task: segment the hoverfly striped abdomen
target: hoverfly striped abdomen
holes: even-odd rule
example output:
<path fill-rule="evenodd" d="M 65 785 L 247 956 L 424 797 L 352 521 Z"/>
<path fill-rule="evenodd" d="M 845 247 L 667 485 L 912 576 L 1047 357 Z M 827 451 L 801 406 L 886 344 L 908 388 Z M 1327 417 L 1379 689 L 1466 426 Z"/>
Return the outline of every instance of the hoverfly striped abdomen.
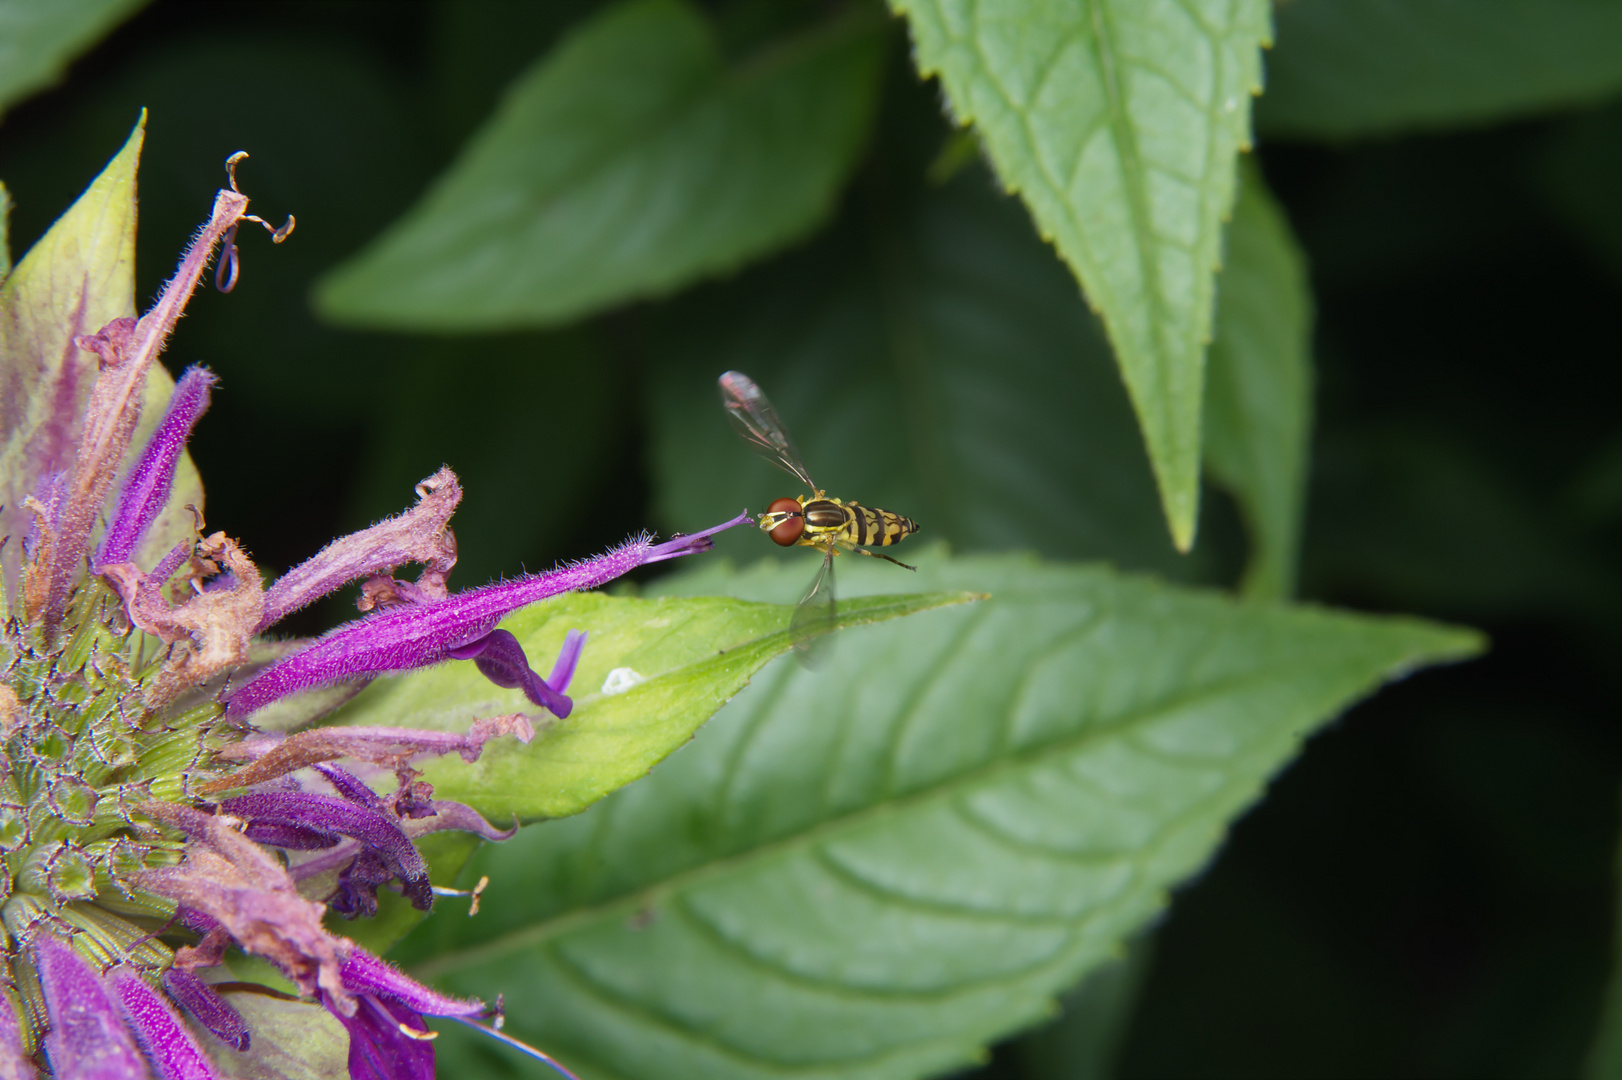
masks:
<path fill-rule="evenodd" d="M 917 525 L 910 519 L 886 510 L 865 507 L 853 502 L 845 505 L 853 517 L 846 538 L 861 546 L 890 546 L 918 531 Z"/>

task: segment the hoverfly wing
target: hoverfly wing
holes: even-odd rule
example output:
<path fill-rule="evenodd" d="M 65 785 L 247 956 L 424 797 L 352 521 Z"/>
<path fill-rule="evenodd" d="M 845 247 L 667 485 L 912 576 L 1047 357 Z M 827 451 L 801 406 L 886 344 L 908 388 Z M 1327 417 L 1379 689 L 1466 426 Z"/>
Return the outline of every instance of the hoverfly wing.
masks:
<path fill-rule="evenodd" d="M 767 397 L 749 377 L 737 371 L 727 371 L 718 380 L 723 404 L 730 421 L 741 437 L 766 459 L 802 481 L 815 492 L 816 488 L 795 446 Z"/>
<path fill-rule="evenodd" d="M 825 552 L 825 557 L 810 585 L 798 603 L 791 618 L 789 628 L 791 640 L 802 664 L 808 668 L 815 668 L 825 658 L 831 642 L 828 635 L 835 627 L 836 606 L 834 561 L 835 551 L 830 547 Z"/>

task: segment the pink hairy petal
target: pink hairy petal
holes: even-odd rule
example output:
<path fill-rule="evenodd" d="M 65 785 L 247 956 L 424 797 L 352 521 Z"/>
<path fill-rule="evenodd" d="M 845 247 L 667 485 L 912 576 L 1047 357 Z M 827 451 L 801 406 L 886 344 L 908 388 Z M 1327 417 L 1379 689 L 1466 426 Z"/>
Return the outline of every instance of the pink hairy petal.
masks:
<path fill-rule="evenodd" d="M 121 966 L 111 969 L 107 978 L 131 1028 L 165 1080 L 218 1080 L 219 1076 L 211 1061 L 170 1007 L 169 1003 L 130 968 Z"/>
<path fill-rule="evenodd" d="M 468 763 L 477 762 L 485 742 L 510 734 L 526 744 L 534 737 L 533 723 L 521 714 L 507 714 L 475 721 L 466 734 L 386 727 L 322 728 L 297 733 L 280 740 L 267 738 L 251 739 L 222 749 L 222 757 L 258 758 L 244 768 L 201 786 L 200 794 L 214 794 L 235 788 L 255 785 L 315 764 L 348 758 L 393 768 L 420 754 L 437 755 L 456 752 Z"/>
<path fill-rule="evenodd" d="M 450 800 L 432 800 L 432 815 L 402 821 L 401 825 L 405 832 L 414 839 L 432 832 L 445 831 L 459 831 L 472 833 L 490 841 L 505 841 L 515 835 L 519 827 L 515 819 L 513 826 L 507 829 L 501 829 L 493 825 L 470 806 Z"/>
<path fill-rule="evenodd" d="M 417 486 L 419 501 L 415 507 L 366 529 L 335 540 L 310 559 L 282 575 L 267 592 L 260 630 L 349 582 L 391 571 L 410 562 L 424 564 L 439 589 L 428 594 L 431 599 L 444 597 L 443 581 L 457 557 L 454 540 L 447 531 L 447 524 L 463 495 L 455 474 L 445 466 Z"/>
<path fill-rule="evenodd" d="M 340 1007 L 353 1011 L 354 1001 L 342 985 L 339 968 L 354 944 L 328 932 L 320 925 L 325 906 L 300 897 L 293 880 L 275 856 L 236 830 L 236 819 L 212 815 L 177 804 L 154 802 L 141 805 L 141 812 L 186 834 L 194 841 L 181 865 L 147 869 L 131 875 L 137 886 L 201 913 L 217 922 L 244 950 L 269 958 L 309 997 L 324 989 Z"/>
<path fill-rule="evenodd" d="M 199 550 L 230 574 L 227 586 L 198 592 L 179 606 L 171 606 L 161 595 L 162 578 L 147 575 L 129 563 L 101 567 L 98 571 L 118 589 L 133 624 L 171 645 L 179 644 L 146 694 L 147 704 L 154 706 L 167 702 L 185 690 L 247 660 L 251 638 L 262 611 L 263 599 L 256 567 L 234 540 L 217 533 L 200 543 Z M 160 564 L 160 570 L 170 567 L 175 551 Z"/>

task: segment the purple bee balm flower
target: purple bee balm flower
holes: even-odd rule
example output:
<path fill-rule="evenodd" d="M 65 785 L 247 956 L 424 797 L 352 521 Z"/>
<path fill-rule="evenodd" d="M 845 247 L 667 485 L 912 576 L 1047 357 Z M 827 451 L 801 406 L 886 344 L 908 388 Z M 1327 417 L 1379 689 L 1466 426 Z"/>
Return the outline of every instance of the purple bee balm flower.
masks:
<path fill-rule="evenodd" d="M 302 833 L 325 839 L 313 846 L 330 847 L 344 837 L 359 841 L 364 851 L 373 854 L 389 872 L 383 880 L 399 878 L 412 905 L 425 911 L 431 904 L 431 893 L 426 864 L 410 839 L 387 813 L 342 797 L 299 791 L 267 791 L 230 798 L 221 803 L 221 810 L 246 822 L 245 835 L 262 843 L 297 849 L 305 846 Z"/>
<path fill-rule="evenodd" d="M 274 663 L 227 697 L 229 716 L 241 718 L 289 694 L 338 680 L 417 669 L 458 657 L 491 657 L 489 667 L 522 686 L 536 704 L 551 708 L 535 684 L 544 680 L 517 677 L 517 666 L 523 653 L 515 640 L 489 639 L 501 619 L 521 608 L 562 593 L 598 587 L 639 566 L 711 549 L 711 535 L 753 520 L 747 512 L 708 530 L 656 544 L 645 534 L 599 556 L 554 570 L 455 594 L 435 602 L 398 605 L 341 627 L 318 639 L 307 649 Z M 564 688 L 547 685 L 561 696 Z"/>
<path fill-rule="evenodd" d="M 148 530 L 168 501 L 176 467 L 194 426 L 209 404 L 211 387 L 218 381 L 207 369 L 194 366 L 186 371 L 175 387 L 166 412 L 124 481 L 115 512 L 97 555 L 97 566 L 125 562 L 131 558 Z"/>

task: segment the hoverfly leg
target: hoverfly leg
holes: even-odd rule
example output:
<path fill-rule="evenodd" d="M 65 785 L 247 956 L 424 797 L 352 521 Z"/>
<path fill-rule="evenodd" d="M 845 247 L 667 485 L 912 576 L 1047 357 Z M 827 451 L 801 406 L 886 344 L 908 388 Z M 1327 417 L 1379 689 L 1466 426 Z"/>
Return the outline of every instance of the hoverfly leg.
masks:
<path fill-rule="evenodd" d="M 896 559 L 886 554 L 869 550 L 864 548 L 854 548 L 853 550 L 867 556 L 886 560 L 911 571 L 917 571 L 915 566 L 903 563 Z"/>

